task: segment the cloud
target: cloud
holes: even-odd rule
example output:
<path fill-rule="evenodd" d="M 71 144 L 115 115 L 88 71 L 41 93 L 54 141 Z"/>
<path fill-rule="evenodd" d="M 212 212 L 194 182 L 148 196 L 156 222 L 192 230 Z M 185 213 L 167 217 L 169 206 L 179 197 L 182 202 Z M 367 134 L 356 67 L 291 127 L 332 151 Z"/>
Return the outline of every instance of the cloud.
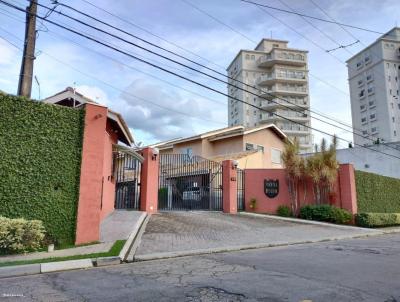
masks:
<path fill-rule="evenodd" d="M 106 106 L 110 106 L 110 102 L 109 100 L 106 92 L 98 87 L 94 86 L 82 85 L 76 87 L 76 91 L 80 93 L 94 101 Z"/>
<path fill-rule="evenodd" d="M 199 123 L 206 123 L 208 122 L 194 119 L 193 115 L 210 120 L 214 119 L 214 114 L 210 111 L 211 107 L 197 98 L 189 97 L 181 93 L 166 88 L 162 86 L 141 80 L 135 81 L 125 89 L 125 93 L 122 93 L 119 100 L 113 102 L 112 108 L 122 113 L 129 126 L 135 130 L 147 133 L 151 135 L 153 141 L 164 140 L 192 135 L 196 133 L 194 124 Z M 157 105 L 135 98 L 131 95 L 136 95 L 137 97 L 146 99 Z M 210 122 L 206 126 L 211 127 Z"/>
<path fill-rule="evenodd" d="M 18 56 L 18 50 L 13 46 L 12 46 L 2 39 L 0 39 L 0 65 L 12 65 Z"/>

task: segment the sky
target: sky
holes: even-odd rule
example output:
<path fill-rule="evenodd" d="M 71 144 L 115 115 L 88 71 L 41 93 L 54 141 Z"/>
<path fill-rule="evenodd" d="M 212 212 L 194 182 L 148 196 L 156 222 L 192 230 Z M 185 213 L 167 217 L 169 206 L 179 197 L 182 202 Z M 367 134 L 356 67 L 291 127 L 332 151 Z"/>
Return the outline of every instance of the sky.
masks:
<path fill-rule="evenodd" d="M 262 38 L 275 38 L 289 41 L 289 47 L 308 50 L 310 97 L 311 110 L 351 125 L 351 115 L 346 60 L 378 38 L 378 34 L 347 28 L 350 34 L 337 25 L 310 20 L 311 24 L 300 17 L 268 9 L 263 10 L 251 4 L 236 0 L 69 0 L 59 0 L 79 10 L 125 30 L 130 33 L 223 73 L 240 49 L 253 49 Z M 161 141 L 192 135 L 227 126 L 228 109 L 226 96 L 213 92 L 150 66 L 43 21 L 37 24 L 38 29 L 34 70 L 35 79 L 31 97 L 39 100 L 52 95 L 70 86 L 92 99 L 122 114 L 133 134 L 136 142 L 146 145 Z M 313 0 L 323 11 L 310 0 L 255 0 L 257 2 L 322 18 L 328 18 L 324 12 L 337 21 L 386 33 L 400 21 L 400 2 L 396 0 L 351 0 L 343 1 Z M 115 30 L 92 21 L 62 6 L 58 6 L 48 19 L 87 34 L 114 47 L 225 93 L 227 89 L 226 84 L 219 82 L 131 45 L 61 16 L 57 11 L 73 16 L 175 60 L 208 73 L 212 72 L 157 49 Z M 0 90 L 13 94 L 17 92 L 25 25 L 24 14 L 0 4 Z M 339 146 L 344 147 L 353 139 L 351 133 L 312 119 L 312 127 L 330 134 L 336 134 L 342 139 Z M 25 0 L 6 0 L 22 8 L 29 3 Z M 346 48 L 330 52 L 325 51 L 355 42 L 356 37 L 360 42 Z M 314 142 L 329 136 L 313 130 Z M 52 7 L 51 0 L 38 0 L 41 4 Z M 38 15 L 45 15 L 47 10 L 40 7 Z M 106 10 L 115 16 L 110 15 L 90 4 Z"/>

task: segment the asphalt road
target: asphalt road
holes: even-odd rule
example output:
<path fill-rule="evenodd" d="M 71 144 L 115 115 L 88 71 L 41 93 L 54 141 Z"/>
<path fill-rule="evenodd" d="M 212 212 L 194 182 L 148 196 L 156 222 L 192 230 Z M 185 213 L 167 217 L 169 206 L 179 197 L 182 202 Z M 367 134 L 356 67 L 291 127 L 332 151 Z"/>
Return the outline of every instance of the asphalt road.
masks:
<path fill-rule="evenodd" d="M 391 302 L 400 301 L 400 233 L 373 237 L 276 248 L 262 249 L 192 257 L 133 263 L 103 268 L 47 274 L 16 278 L 0 279 L 0 301 L 181 301 L 325 301 L 380 301 Z"/>

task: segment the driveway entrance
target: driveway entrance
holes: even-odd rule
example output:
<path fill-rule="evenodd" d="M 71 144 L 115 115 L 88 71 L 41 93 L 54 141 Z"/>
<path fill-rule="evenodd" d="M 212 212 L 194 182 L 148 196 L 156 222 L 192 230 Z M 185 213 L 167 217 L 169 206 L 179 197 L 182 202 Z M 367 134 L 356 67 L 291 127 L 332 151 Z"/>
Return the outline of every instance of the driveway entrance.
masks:
<path fill-rule="evenodd" d="M 222 164 L 208 160 L 199 156 L 191 156 L 187 154 L 161 154 L 159 166 L 159 180 L 158 209 L 162 211 L 169 210 L 222 210 Z"/>
<path fill-rule="evenodd" d="M 152 215 L 143 234 L 136 256 L 142 256 L 152 254 L 178 252 L 198 250 L 227 248 L 254 245 L 268 245 L 289 244 L 320 240 L 330 239 L 347 236 L 364 235 L 375 232 L 371 230 L 365 230 L 358 228 L 330 225 L 315 225 L 292 222 L 263 217 L 256 217 L 243 214 L 233 215 L 216 212 L 196 211 L 198 212 L 165 212 Z"/>

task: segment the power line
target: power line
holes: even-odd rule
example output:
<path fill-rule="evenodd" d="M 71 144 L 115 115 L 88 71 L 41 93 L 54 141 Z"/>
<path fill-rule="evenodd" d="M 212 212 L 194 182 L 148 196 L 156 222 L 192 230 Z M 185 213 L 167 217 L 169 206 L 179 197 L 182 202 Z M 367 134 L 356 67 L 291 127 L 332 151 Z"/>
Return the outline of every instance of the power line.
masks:
<path fill-rule="evenodd" d="M 115 26 L 101 20 L 85 13 L 70 6 L 57 1 L 56 4 L 63 6 L 87 17 L 103 24 L 126 34 L 157 48 L 161 49 L 167 52 L 175 55 L 188 61 L 227 78 L 234 81 L 247 86 L 253 88 L 253 87 L 239 80 L 235 79 L 215 70 L 204 65 L 189 59 L 164 48 L 149 42 Z M 61 15 L 71 19 L 84 25 L 121 40 L 134 46 L 138 47 L 151 53 L 195 71 L 202 73 L 204 75 L 211 76 L 198 70 L 166 57 L 155 53 L 138 45 L 109 33 L 97 28 L 82 21 L 65 14 L 61 12 L 55 11 Z M 338 120 L 335 120 L 327 116 L 307 108 L 304 108 L 283 98 L 280 98 L 269 93 L 266 93 L 284 101 L 289 104 L 293 105 L 298 108 L 302 111 L 306 110 L 307 111 L 312 112 L 325 118 L 333 121 L 337 123 L 353 129 L 350 125 L 344 123 Z M 233 29 L 229 26 L 221 21 L 219 23 L 224 25 L 231 29 Z M 289 111 L 294 109 L 286 106 L 285 106 Z M 325 122 L 313 116 L 312 118 Z M 50 9 L 49 7 L 38 4 L 41 6 Z M 228 83 L 224 81 L 225 84 L 230 84 Z M 198 11 L 203 12 L 202 9 Z M 220 78 L 216 80 L 221 81 Z M 264 94 L 266 92 L 261 90 Z M 209 16 L 211 15 L 204 12 Z M 236 88 L 240 87 L 234 86 Z M 249 40 L 254 41 L 248 38 Z M 215 17 L 212 18 L 216 19 Z"/>
<path fill-rule="evenodd" d="M 196 6 L 192 3 L 186 0 L 180 0 L 183 2 L 200 12 L 207 15 L 208 16 L 216 22 L 224 26 L 228 27 L 237 34 L 241 36 L 247 40 L 253 43 L 257 44 L 257 42 L 251 39 L 234 28 L 221 21 L 213 16 L 202 9 Z"/>
<path fill-rule="evenodd" d="M 314 113 L 323 117 L 329 120 L 335 121 L 337 123 L 342 125 L 360 132 L 362 132 L 362 130 L 357 129 L 350 125 L 336 118 L 332 118 L 329 116 L 321 113 L 314 109 L 313 110 L 305 108 L 301 108 L 304 110 Z M 288 25 L 278 18 L 277 18 L 268 12 L 265 13 L 267 13 L 272 17 L 283 23 L 286 26 L 293 30 L 304 38 L 312 43 L 317 47 L 326 52 L 326 50 L 324 49 L 319 45 L 315 43 L 307 37 L 303 35 L 295 29 Z M 349 96 L 349 94 L 343 91 L 331 84 L 325 81 L 314 75 L 309 72 L 308 74 L 313 77 L 327 85 L 333 88 L 334 88 L 340 92 Z M 226 24 L 224 22 L 220 21 L 219 23 L 224 24 L 227 28 L 231 28 Z M 292 105 L 294 104 L 288 101 L 289 100 L 281 99 L 283 100 L 287 103 Z M 338 58 L 334 56 L 334 57 L 342 63 L 344 63 Z M 243 82 L 233 79 L 239 83 L 243 83 Z M 205 15 L 209 16 L 209 13 Z M 248 85 L 244 83 L 244 84 L 248 86 L 250 85 Z M 215 17 L 212 18 L 215 19 Z M 311 117 L 314 118 L 316 117 Z"/>
<path fill-rule="evenodd" d="M 160 54 L 129 41 L 106 31 L 98 28 L 87 23 L 58 11 L 55 12 L 84 25 L 106 34 L 139 48 L 170 61 L 202 74 L 207 76 L 213 79 L 238 89 L 242 90 L 255 96 L 260 97 L 260 95 L 232 84 L 219 78 L 215 77 L 200 70 L 193 68 L 182 63 Z M 296 110 L 288 106 L 282 104 L 272 99 L 271 102 L 278 104 L 284 107 L 289 110 L 302 114 L 306 111 L 313 112 L 312 110 L 304 108 L 296 104 L 294 104 L 284 99 L 270 93 L 263 92 L 275 98 L 283 100 L 288 103 L 300 108 L 300 110 Z M 326 124 L 349 132 L 355 135 L 365 138 L 364 136 L 355 132 L 341 127 L 313 116 L 310 117 Z M 97 19 L 78 10 L 72 8 L 73 10 L 82 14 L 90 18 L 97 20 Z M 242 83 L 247 86 L 253 88 L 253 87 L 241 81 L 236 80 L 228 76 L 229 79 Z M 227 78 L 227 76 L 217 71 L 213 71 Z M 60 5 L 68 7 L 71 7 L 61 3 L 57 3 Z M 46 8 L 50 10 L 50 8 L 43 5 L 39 5 Z M 299 124 L 305 127 L 305 124 L 297 123 Z M 106 22 L 100 21 L 102 23 L 107 24 Z M 341 123 L 335 120 L 335 122 L 340 124 Z M 347 127 L 351 128 L 351 126 L 344 125 Z M 376 140 L 369 139 L 373 142 Z M 205 67 L 209 70 L 211 68 Z M 195 64 L 202 65 L 197 63 Z"/>
<path fill-rule="evenodd" d="M 229 97 L 227 94 L 199 82 L 193 80 L 161 67 L 147 61 L 139 58 L 124 51 L 85 35 L 67 27 L 61 25 L 53 21 L 49 20 L 45 20 L 45 21 L 64 29 L 73 33 L 80 36 L 118 52 L 141 62 L 168 73 L 204 88 L 222 95 Z M 280 115 L 276 113 L 272 113 L 276 116 L 280 118 L 306 127 L 315 131 L 319 132 L 328 136 L 335 137 L 338 139 L 349 143 L 350 141 L 321 130 L 300 123 Z M 391 154 L 385 153 L 381 151 L 373 149 L 369 147 L 361 145 L 354 143 L 363 148 L 371 150 L 375 152 L 387 155 L 395 158 L 400 159 L 400 157 L 395 156 Z M 260 110 L 265 111 L 264 109 L 255 105 L 236 98 L 231 97 L 231 98 L 248 105 L 252 107 Z M 7 3 L 9 6 L 21 11 L 25 11 L 23 9 L 16 6 L 8 3 L 2 0 L 0 0 L 1 3 Z M 40 16 L 35 16 L 38 18 L 43 20 L 44 18 Z"/>
<path fill-rule="evenodd" d="M 275 16 L 261 6 L 255 6 L 259 9 L 273 18 L 277 20 L 284 25 L 305 39 L 309 41 L 320 49 L 322 50 L 337 60 L 341 63 L 346 66 L 346 62 L 344 62 L 334 55 L 332 53 L 324 51 L 324 49 L 318 44 L 304 35 L 288 24 L 279 18 Z M 368 134 L 368 132 L 366 136 L 358 134 L 359 133 L 352 132 L 353 134 L 361 137 L 364 139 L 371 141 L 375 143 L 376 140 L 369 138 L 372 135 Z M 362 133 L 362 130 L 355 128 L 351 126 L 352 129 L 359 131 Z M 350 69 L 355 70 L 351 66 L 347 66 Z M 397 150 L 396 148 L 389 146 L 387 147 Z M 376 139 L 380 139 L 379 137 Z"/>
<path fill-rule="evenodd" d="M 86 0 L 80 0 L 95 8 L 106 13 L 107 14 L 116 18 L 123 22 L 143 31 L 150 35 L 155 37 L 169 44 L 190 54 L 199 58 L 220 68 L 224 70 L 225 70 L 225 67 L 218 64 L 190 50 L 179 45 L 164 38 L 159 35 L 152 32 L 146 29 L 145 28 L 134 23 L 113 13 Z"/>
<path fill-rule="evenodd" d="M 62 61 L 46 52 L 42 51 L 45 55 L 60 63 L 85 76 L 93 79 L 105 85 L 126 95 L 128 95 L 139 100 L 143 102 L 149 103 L 155 106 L 165 110 L 185 116 L 188 116 L 200 120 L 217 124 L 225 125 L 225 123 L 219 122 L 212 120 L 204 118 L 184 112 L 172 109 L 168 107 L 163 106 L 144 98 L 138 96 L 116 87 L 100 79 L 82 71 L 76 68 L 69 64 Z M 14 44 L 10 41 L 4 37 L 0 36 L 3 40 L 11 44 L 18 49 L 22 51 L 20 47 Z M 18 38 L 17 36 L 6 30 L 0 27 L 0 31 L 1 30 L 5 32 Z M 39 16 L 36 17 L 40 18 Z"/>
<path fill-rule="evenodd" d="M 340 25 L 344 27 L 347 27 L 369 32 L 383 35 L 384 33 L 373 30 L 352 25 L 341 23 L 335 21 L 331 21 L 326 19 L 324 19 L 317 17 L 311 16 L 297 12 L 283 9 L 271 6 L 265 4 L 257 3 L 252 1 L 246 0 L 240 0 L 243 2 L 249 3 L 259 7 L 263 7 L 283 12 L 300 16 L 307 18 L 313 19 L 328 23 Z"/>
<path fill-rule="evenodd" d="M 339 49 L 343 49 L 349 53 L 352 54 L 347 48 L 348 47 L 353 45 L 359 42 L 358 40 L 355 42 L 351 44 L 347 45 L 343 45 L 338 42 L 322 30 L 313 24 L 313 23 L 303 16 L 300 16 L 304 21 L 310 25 L 328 39 L 335 44 L 339 46 L 338 47 L 334 49 L 328 50 L 326 51 L 328 52 Z M 287 3 L 282 0 L 280 0 L 278 1 L 284 5 L 284 6 L 288 8 L 293 12 L 294 12 L 294 9 L 287 4 Z"/>

